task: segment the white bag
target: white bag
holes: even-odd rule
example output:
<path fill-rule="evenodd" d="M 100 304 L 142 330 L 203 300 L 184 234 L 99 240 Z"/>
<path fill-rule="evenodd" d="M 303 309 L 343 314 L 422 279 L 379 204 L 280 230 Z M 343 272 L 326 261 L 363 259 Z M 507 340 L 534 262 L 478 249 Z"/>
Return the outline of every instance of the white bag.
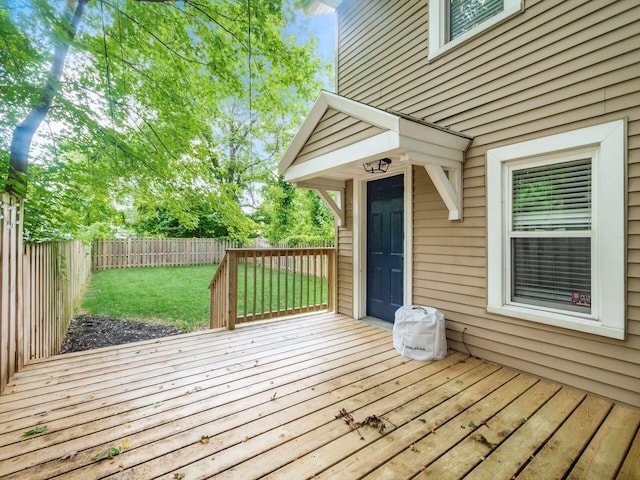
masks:
<path fill-rule="evenodd" d="M 444 314 L 434 308 L 410 305 L 406 305 L 398 309 L 395 314 L 395 322 L 393 328 L 393 343 L 395 348 L 402 355 L 417 360 L 441 360 L 447 355 L 447 349 Z"/>

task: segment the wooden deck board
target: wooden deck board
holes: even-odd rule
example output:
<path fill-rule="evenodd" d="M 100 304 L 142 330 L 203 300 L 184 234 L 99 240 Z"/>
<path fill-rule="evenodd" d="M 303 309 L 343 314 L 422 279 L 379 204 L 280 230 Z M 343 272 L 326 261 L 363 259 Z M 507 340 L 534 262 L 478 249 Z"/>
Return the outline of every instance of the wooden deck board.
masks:
<path fill-rule="evenodd" d="M 350 478 L 513 478 L 638 478 L 640 412 L 569 388 L 455 352 L 439 362 L 418 362 L 399 356 L 393 348 L 391 332 L 335 314 L 317 314 L 240 326 L 236 331 L 208 331 L 55 357 L 30 364 L 12 380 L 0 399 L 0 478 L 30 479 L 109 479 L 186 478 L 250 479 Z M 365 425 L 355 432 L 339 415 L 343 408 L 359 423 L 374 415 L 386 425 L 384 431 Z M 113 446 L 124 447 L 124 452 L 111 460 L 95 462 L 95 456 Z M 46 431 L 29 439 L 20 435 L 37 426 L 47 426 Z"/>

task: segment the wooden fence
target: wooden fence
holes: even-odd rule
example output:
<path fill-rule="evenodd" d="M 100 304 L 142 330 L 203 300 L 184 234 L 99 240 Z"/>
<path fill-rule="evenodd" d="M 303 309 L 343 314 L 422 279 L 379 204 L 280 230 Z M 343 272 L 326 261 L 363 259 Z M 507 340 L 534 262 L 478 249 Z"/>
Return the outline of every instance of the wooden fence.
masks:
<path fill-rule="evenodd" d="M 210 328 L 225 327 L 232 330 L 239 323 L 277 317 L 299 313 L 333 309 L 335 304 L 335 248 L 296 248 L 270 249 L 229 249 L 223 259 L 210 284 Z"/>
<path fill-rule="evenodd" d="M 90 276 L 91 266 L 90 248 L 78 241 L 58 242 L 24 246 L 22 236 L 22 206 L 16 199 L 4 193 L 0 200 L 0 271 L 0 391 L 4 390 L 12 376 L 30 360 L 57 354 L 75 309 L 79 304 L 84 288 Z"/>
<path fill-rule="evenodd" d="M 206 238 L 148 238 L 140 239 L 130 238 L 128 239 L 104 239 L 98 240 L 93 244 L 92 264 L 94 270 L 129 268 L 156 267 L 190 266 L 220 263 L 227 249 L 241 246 L 235 242 Z"/>
<path fill-rule="evenodd" d="M 26 324 L 24 331 L 25 352 L 29 355 L 25 360 L 47 357 L 58 353 L 64 339 L 75 309 L 80 305 L 84 291 L 91 274 L 91 248 L 80 241 L 67 241 L 28 245 L 24 246 L 23 289 L 25 293 L 24 304 L 24 313 Z"/>

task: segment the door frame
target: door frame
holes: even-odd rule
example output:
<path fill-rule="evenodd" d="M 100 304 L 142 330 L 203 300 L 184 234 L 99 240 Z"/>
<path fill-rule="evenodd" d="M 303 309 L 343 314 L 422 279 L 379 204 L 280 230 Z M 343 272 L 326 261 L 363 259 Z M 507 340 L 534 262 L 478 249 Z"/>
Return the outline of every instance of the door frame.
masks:
<path fill-rule="evenodd" d="M 412 270 L 413 258 L 413 210 L 412 206 L 413 194 L 413 171 L 411 163 L 393 163 L 385 175 L 363 175 L 353 180 L 353 286 L 353 317 L 359 319 L 366 316 L 367 272 L 367 192 L 366 183 L 373 181 L 400 174 L 404 174 L 404 241 L 403 246 L 404 250 L 403 273 L 404 277 L 403 294 L 403 301 L 406 306 L 412 303 L 412 284 L 413 274 Z"/>

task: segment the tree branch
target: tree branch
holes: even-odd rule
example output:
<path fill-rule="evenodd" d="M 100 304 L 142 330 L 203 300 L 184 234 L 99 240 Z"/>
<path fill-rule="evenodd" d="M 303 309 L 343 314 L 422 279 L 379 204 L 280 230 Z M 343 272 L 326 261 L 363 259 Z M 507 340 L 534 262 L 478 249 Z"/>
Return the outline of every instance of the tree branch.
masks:
<path fill-rule="evenodd" d="M 26 195 L 26 180 L 25 176 L 27 172 L 29 154 L 34 136 L 51 107 L 53 99 L 58 91 L 67 53 L 76 32 L 88 0 L 78 0 L 75 11 L 72 7 L 72 0 L 67 0 L 63 21 L 65 22 L 64 37 L 56 41 L 52 65 L 38 101 L 27 116 L 14 130 L 10 147 L 10 162 L 7 183 L 5 187 L 5 191 L 21 196 Z"/>

